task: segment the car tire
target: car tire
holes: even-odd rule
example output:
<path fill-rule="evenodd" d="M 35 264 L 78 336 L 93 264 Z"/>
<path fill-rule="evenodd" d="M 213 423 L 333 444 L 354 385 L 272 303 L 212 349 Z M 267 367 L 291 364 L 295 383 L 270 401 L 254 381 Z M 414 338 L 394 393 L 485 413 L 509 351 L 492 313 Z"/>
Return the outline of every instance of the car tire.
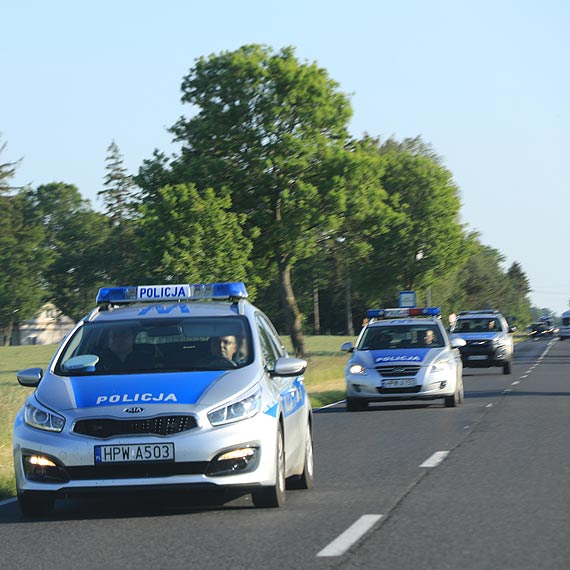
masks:
<path fill-rule="evenodd" d="M 368 408 L 368 401 L 357 398 L 352 398 L 346 397 L 346 405 L 347 411 L 351 412 L 362 411 Z"/>
<path fill-rule="evenodd" d="M 19 494 L 17 496 L 19 508 L 22 514 L 29 517 L 38 517 L 48 515 L 54 510 L 55 498 L 47 494 L 39 492 L 28 492 L 24 494 Z"/>
<path fill-rule="evenodd" d="M 285 456 L 283 436 L 281 424 L 279 424 L 277 432 L 276 452 L 275 463 L 275 482 L 273 485 L 260 487 L 252 492 L 252 500 L 255 507 L 262 508 L 272 508 L 281 507 L 285 502 L 286 494 L 285 471 Z"/>
<path fill-rule="evenodd" d="M 503 366 L 503 374 L 511 374 L 512 372 L 512 365 L 511 360 L 508 360 Z"/>
<path fill-rule="evenodd" d="M 312 431 L 310 426 L 308 423 L 305 439 L 305 448 L 304 467 L 301 475 L 291 478 L 288 488 L 293 489 L 300 489 L 304 490 L 311 489 L 314 483 L 314 457 L 313 450 Z"/>
<path fill-rule="evenodd" d="M 445 407 L 457 407 L 461 403 L 463 394 L 463 387 L 462 382 L 457 382 L 456 387 L 454 394 L 450 396 L 446 396 L 444 399 L 445 403 Z"/>

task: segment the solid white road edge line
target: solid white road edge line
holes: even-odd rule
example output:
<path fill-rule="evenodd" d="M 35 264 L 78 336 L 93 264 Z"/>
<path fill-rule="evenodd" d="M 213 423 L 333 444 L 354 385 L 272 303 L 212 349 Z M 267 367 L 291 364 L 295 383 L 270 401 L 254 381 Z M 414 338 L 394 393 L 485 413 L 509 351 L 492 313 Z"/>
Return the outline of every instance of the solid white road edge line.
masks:
<path fill-rule="evenodd" d="M 0 501 L 0 507 L 14 502 L 18 499 L 15 498 L 11 498 L 9 499 L 5 499 L 7 500 Z"/>
<path fill-rule="evenodd" d="M 445 458 L 449 453 L 449 451 L 440 451 L 436 452 L 421 464 L 420 467 L 424 467 L 429 468 L 434 467 L 440 464 Z"/>
<path fill-rule="evenodd" d="M 319 557 L 328 557 L 339 556 L 343 554 L 378 522 L 384 515 L 375 515 L 369 514 L 362 516 L 346 530 L 316 555 Z"/>

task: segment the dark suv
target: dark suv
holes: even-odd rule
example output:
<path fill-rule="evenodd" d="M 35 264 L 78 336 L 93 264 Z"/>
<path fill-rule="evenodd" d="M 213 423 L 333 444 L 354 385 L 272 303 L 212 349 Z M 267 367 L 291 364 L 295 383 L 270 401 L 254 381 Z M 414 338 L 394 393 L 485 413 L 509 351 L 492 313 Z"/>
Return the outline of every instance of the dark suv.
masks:
<path fill-rule="evenodd" d="M 466 345 L 460 348 L 461 355 L 464 367 L 503 367 L 503 374 L 510 374 L 512 369 L 513 347 L 512 333 L 516 330 L 516 327 L 510 327 L 505 318 L 498 311 L 488 310 L 481 310 L 477 311 L 463 311 L 458 314 L 457 318 L 450 331 L 452 338 L 460 337 L 466 341 Z"/>

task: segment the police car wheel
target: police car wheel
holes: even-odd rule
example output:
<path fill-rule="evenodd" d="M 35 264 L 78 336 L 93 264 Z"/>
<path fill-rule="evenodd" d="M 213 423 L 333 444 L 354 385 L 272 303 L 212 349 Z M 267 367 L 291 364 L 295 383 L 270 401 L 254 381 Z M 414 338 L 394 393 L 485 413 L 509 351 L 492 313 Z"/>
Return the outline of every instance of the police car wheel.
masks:
<path fill-rule="evenodd" d="M 456 387 L 456 389 L 453 395 L 445 397 L 445 407 L 455 407 L 459 405 L 461 401 L 460 389 L 459 382 Z"/>
<path fill-rule="evenodd" d="M 303 471 L 301 475 L 292 477 L 288 482 L 288 488 L 293 489 L 310 489 L 313 487 L 314 479 L 314 458 L 313 453 L 312 430 L 308 425 L 305 438 L 305 454 Z"/>
<path fill-rule="evenodd" d="M 55 501 L 54 497 L 42 493 L 28 492 L 24 494 L 18 494 L 18 503 L 21 513 L 26 516 L 32 517 L 45 516 L 52 512 L 54 507 Z"/>
<path fill-rule="evenodd" d="M 511 362 L 509 359 L 503 366 L 503 374 L 511 374 L 512 372 L 512 367 Z"/>
<path fill-rule="evenodd" d="M 255 507 L 262 508 L 270 508 L 281 507 L 285 502 L 286 494 L 285 471 L 285 461 L 283 435 L 281 426 L 279 423 L 277 438 L 275 465 L 275 484 L 270 486 L 265 486 L 255 490 L 252 493 L 252 500 Z"/>

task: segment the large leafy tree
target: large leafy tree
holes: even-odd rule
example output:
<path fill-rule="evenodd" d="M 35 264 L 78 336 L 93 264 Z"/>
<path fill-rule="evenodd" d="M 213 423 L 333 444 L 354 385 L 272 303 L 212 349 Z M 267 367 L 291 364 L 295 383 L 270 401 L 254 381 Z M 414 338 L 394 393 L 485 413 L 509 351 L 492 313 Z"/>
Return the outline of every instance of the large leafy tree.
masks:
<path fill-rule="evenodd" d="M 200 194 L 194 185 L 167 186 L 161 189 L 155 199 L 141 206 L 140 234 L 139 245 L 144 254 L 141 258 L 141 269 L 152 282 L 166 277 L 174 281 L 195 282 L 211 282 L 233 280 L 245 280 L 251 268 L 250 255 L 253 243 L 243 234 L 242 226 L 245 217 L 230 211 L 231 201 L 229 194 L 217 196 L 212 189 L 207 189 Z"/>
<path fill-rule="evenodd" d="M 145 165 L 137 180 L 145 192 L 145 199 L 151 199 L 164 183 L 194 182 L 200 190 L 212 188 L 219 192 L 224 186 L 231 191 L 234 211 L 247 215 L 247 232 L 257 227 L 263 236 L 255 241 L 254 257 L 259 274 L 276 265 L 282 298 L 295 351 L 301 355 L 304 351 L 302 320 L 294 292 L 290 271 L 297 262 L 313 254 L 322 235 L 339 225 L 338 211 L 345 196 L 337 176 L 339 158 L 344 152 L 351 109 L 348 98 L 322 68 L 313 63 L 300 62 L 290 47 L 274 53 L 270 48 L 258 45 L 246 45 L 237 50 L 199 59 L 182 82 L 182 101 L 197 111 L 191 118 L 181 118 L 172 128 L 176 141 L 182 144 L 182 156 L 170 162 L 160 155 Z"/>
<path fill-rule="evenodd" d="M 461 265 L 469 253 L 467 246 L 468 240 L 463 227 L 459 222 L 460 202 L 459 191 L 453 180 L 451 172 L 441 164 L 440 158 L 419 137 L 399 143 L 391 139 L 379 147 L 379 152 L 383 158 L 384 170 L 381 180 L 391 206 L 399 216 L 394 219 L 389 233 L 384 233 L 373 240 L 374 251 L 369 269 L 363 276 L 362 286 L 367 290 L 381 290 L 390 297 L 393 304 L 398 289 L 414 290 L 429 287 Z"/>

